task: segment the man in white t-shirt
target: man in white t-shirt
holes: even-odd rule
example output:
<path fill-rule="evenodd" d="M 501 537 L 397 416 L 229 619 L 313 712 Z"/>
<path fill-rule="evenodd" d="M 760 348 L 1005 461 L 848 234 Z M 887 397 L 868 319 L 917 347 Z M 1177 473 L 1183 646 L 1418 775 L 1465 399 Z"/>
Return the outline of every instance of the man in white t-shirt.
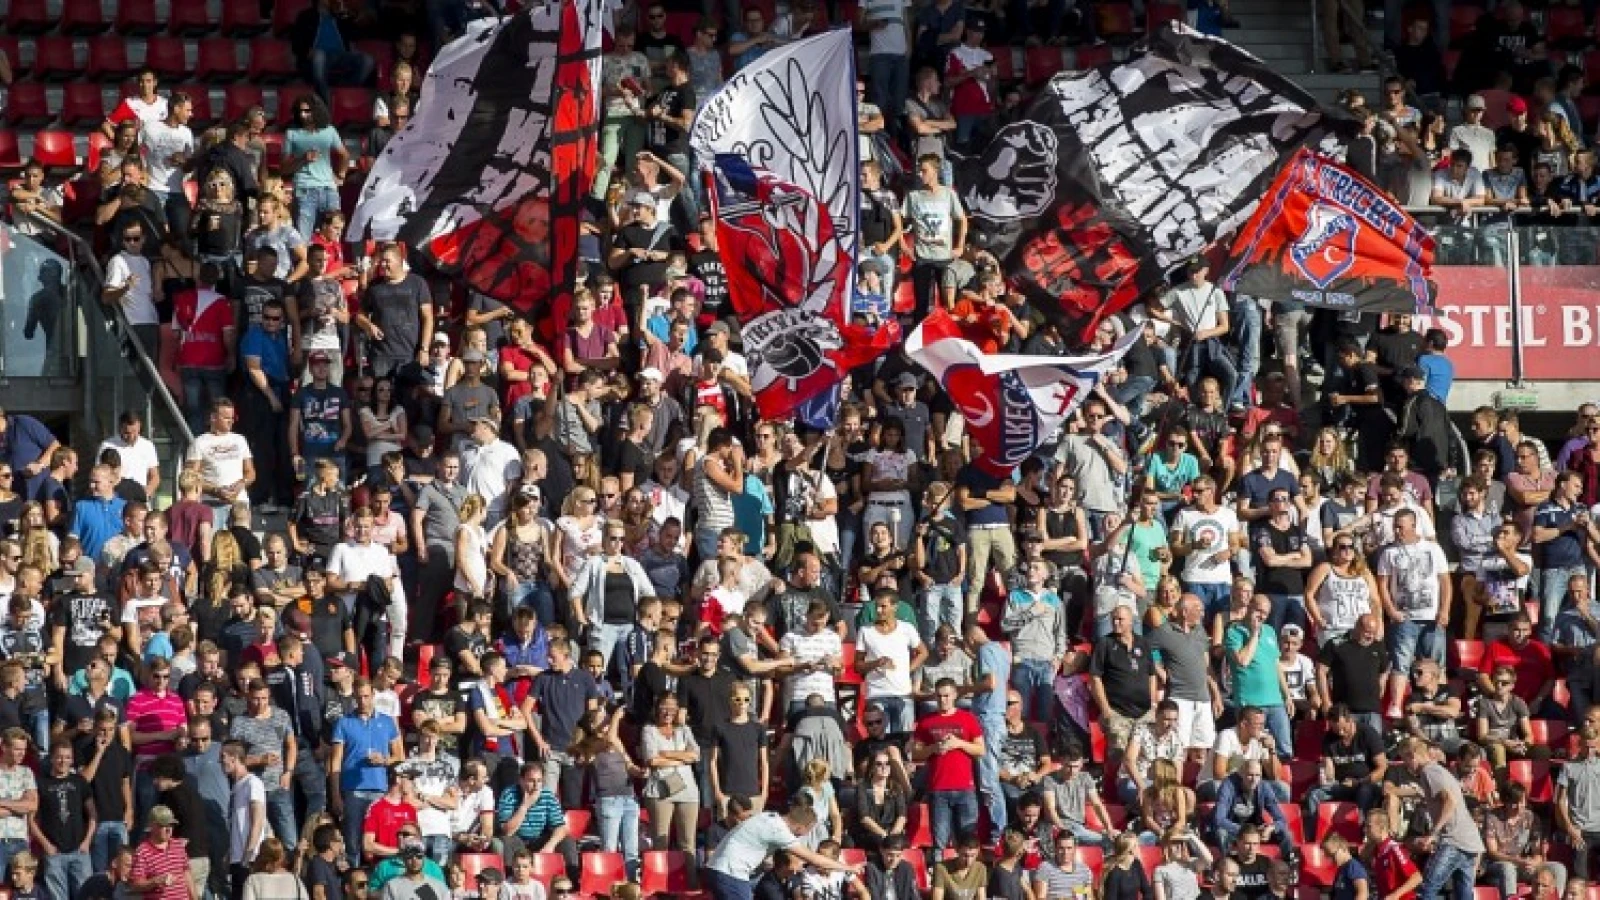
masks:
<path fill-rule="evenodd" d="M 214 528 L 220 530 L 227 527 L 229 514 L 235 501 L 248 502 L 248 489 L 256 477 L 251 448 L 245 438 L 232 430 L 236 417 L 236 408 L 229 398 L 220 398 L 213 405 L 210 417 L 210 430 L 196 437 L 186 456 L 187 462 L 199 461 L 203 487 L 203 500 L 213 513 Z"/>
<path fill-rule="evenodd" d="M 358 623 L 356 639 L 367 642 L 370 655 L 382 657 L 384 622 L 357 607 L 358 595 L 366 589 L 369 578 L 376 575 L 385 580 L 390 596 L 387 609 L 388 655 L 399 656 L 403 649 L 407 625 L 407 604 L 395 557 L 387 546 L 374 541 L 374 518 L 370 509 L 362 508 L 355 513 L 353 524 L 354 541 L 342 541 L 335 545 L 326 564 L 329 591 L 339 594 L 347 609 Z"/>
<path fill-rule="evenodd" d="M 881 592 L 874 597 L 876 620 L 872 627 L 861 629 L 857 637 L 856 669 L 864 678 L 865 702 L 881 706 L 888 719 L 888 730 L 892 733 L 911 732 L 914 726 L 912 673 L 928 658 L 928 651 L 914 626 L 897 619 L 898 596 L 892 592 Z"/>
<path fill-rule="evenodd" d="M 1184 591 L 1199 596 L 1204 603 L 1207 618 L 1227 611 L 1230 601 L 1233 556 L 1244 544 L 1244 535 L 1235 510 L 1217 502 L 1215 481 L 1209 476 L 1202 476 L 1193 482 L 1194 504 L 1180 511 L 1174 521 L 1169 540 L 1174 555 L 1185 559 L 1180 578 Z"/>
<path fill-rule="evenodd" d="M 1288 802 L 1290 794 L 1271 734 L 1266 727 L 1265 713 L 1257 707 L 1245 707 L 1239 714 L 1236 726 L 1220 732 L 1198 775 L 1197 790 L 1202 798 L 1213 799 L 1221 783 L 1245 761 L 1253 761 L 1262 763 L 1264 781 L 1277 795 L 1280 802 Z"/>
<path fill-rule="evenodd" d="M 499 437 L 499 424 L 492 418 L 482 417 L 472 421 L 472 442 L 462 446 L 462 466 L 465 473 L 464 484 L 468 493 L 482 497 L 487 505 L 485 528 L 492 529 L 505 517 L 508 500 L 507 490 L 510 484 L 522 476 L 521 458 L 516 448 Z"/>
<path fill-rule="evenodd" d="M 774 812 L 757 813 L 735 826 L 711 853 L 702 874 L 713 900 L 751 900 L 756 876 L 775 850 L 784 850 L 801 861 L 819 870 L 858 873 L 862 867 L 829 858 L 809 849 L 800 839 L 816 825 L 816 814 L 809 806 L 795 805 L 784 816 Z"/>
<path fill-rule="evenodd" d="M 120 236 L 123 249 L 108 261 L 101 300 L 109 305 L 119 305 L 147 355 L 155 361 L 159 348 L 159 316 L 154 300 L 154 286 L 150 259 L 143 254 L 145 242 L 151 239 L 144 224 L 129 220 L 122 226 Z"/>
<path fill-rule="evenodd" d="M 1445 631 L 1449 623 L 1452 592 L 1449 564 L 1440 546 L 1419 533 L 1417 512 L 1408 507 L 1395 512 L 1393 521 L 1394 541 L 1381 551 L 1376 569 L 1378 593 L 1385 613 L 1392 624 L 1388 631 L 1390 650 L 1390 696 L 1401 696 L 1414 659 L 1420 653 L 1443 665 L 1445 661 Z"/>
<path fill-rule="evenodd" d="M 901 130 L 902 111 L 909 91 L 908 39 L 905 18 L 905 4 L 900 0 L 865 0 L 860 9 L 861 24 L 868 32 L 869 43 L 866 78 L 869 100 L 881 110 L 888 111 L 886 126 L 897 137 Z"/>
<path fill-rule="evenodd" d="M 169 98 L 167 116 L 163 121 L 146 123 L 140 132 L 139 143 L 141 154 L 149 170 L 148 188 L 162 199 L 171 234 L 175 236 L 188 234 L 190 207 L 182 186 L 194 160 L 195 138 L 188 125 L 193 109 L 191 97 L 183 92 L 174 92 Z"/>
<path fill-rule="evenodd" d="M 784 680 L 784 692 L 790 712 L 802 709 L 808 696 L 815 693 L 832 705 L 836 702 L 835 679 L 842 664 L 842 641 L 837 631 L 828 627 L 831 613 L 827 599 L 815 598 L 808 606 L 803 630 L 786 632 L 779 643 L 780 652 L 787 661 L 798 666 Z"/>
<path fill-rule="evenodd" d="M 155 497 L 160 483 L 159 460 L 155 446 L 149 439 L 142 436 L 143 419 L 137 411 L 129 410 L 120 415 L 117 435 L 104 439 L 96 453 L 96 458 L 106 449 L 117 450 L 120 459 L 123 476 L 143 484 L 149 497 Z"/>
<path fill-rule="evenodd" d="M 232 782 L 229 809 L 229 844 L 228 861 L 234 878 L 248 878 L 250 866 L 257 854 L 266 834 L 266 796 L 264 784 L 246 765 L 246 748 L 242 742 L 230 741 L 223 746 L 221 756 L 223 772 Z M 151 821 L 156 822 L 155 810 L 166 809 L 157 806 L 152 812 Z M 167 816 L 172 817 L 171 811 L 167 809 Z"/>

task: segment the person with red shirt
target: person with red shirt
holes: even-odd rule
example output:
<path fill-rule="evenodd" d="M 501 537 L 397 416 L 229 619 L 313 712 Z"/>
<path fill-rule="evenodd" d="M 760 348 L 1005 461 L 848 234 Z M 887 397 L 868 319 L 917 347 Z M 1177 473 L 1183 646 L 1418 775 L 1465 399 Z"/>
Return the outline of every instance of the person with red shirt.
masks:
<path fill-rule="evenodd" d="M 1541 710 L 1553 691 L 1556 673 L 1554 668 L 1552 651 L 1548 644 L 1533 638 L 1534 629 L 1530 616 L 1524 611 L 1513 617 L 1510 633 L 1506 637 L 1491 643 L 1487 649 L 1478 678 L 1478 687 L 1487 694 L 1493 695 L 1493 686 L 1490 676 L 1497 667 L 1506 666 L 1514 670 L 1517 677 L 1514 694 L 1523 699 L 1536 717 L 1542 716 Z"/>
<path fill-rule="evenodd" d="M 512 410 L 520 400 L 534 393 L 535 387 L 532 373 L 535 368 L 543 368 L 553 380 L 558 373 L 557 365 L 548 353 L 534 339 L 533 326 L 523 319 L 515 319 L 506 329 L 508 343 L 500 349 L 498 373 L 503 392 L 501 410 Z"/>
<path fill-rule="evenodd" d="M 227 396 L 226 383 L 227 373 L 233 366 L 235 315 L 233 306 L 227 297 L 216 290 L 223 273 L 216 262 L 204 262 L 198 268 L 195 288 L 177 293 L 175 298 L 172 324 L 177 346 L 174 364 L 181 378 L 185 416 L 193 433 L 203 432 L 207 412 L 214 401 Z"/>
<path fill-rule="evenodd" d="M 418 825 L 417 809 L 409 800 L 415 796 L 414 778 L 416 774 L 408 762 L 390 766 L 388 788 L 384 795 L 369 807 L 362 828 L 362 851 L 369 861 L 379 861 L 398 854 L 400 849 L 399 832 L 404 825 Z"/>
<path fill-rule="evenodd" d="M 1395 840 L 1392 834 L 1388 814 L 1381 810 L 1372 810 L 1367 814 L 1365 843 L 1361 850 L 1360 856 L 1372 879 L 1373 895 L 1376 899 L 1413 896 L 1423 880 L 1421 873 L 1401 843 Z"/>
<path fill-rule="evenodd" d="M 938 852 L 954 845 L 954 837 L 976 834 L 978 807 L 974 763 L 986 753 L 983 730 L 975 715 L 956 706 L 959 691 L 954 679 L 942 678 L 936 684 L 937 711 L 918 722 L 914 732 L 911 750 L 913 760 L 926 764 L 926 785 L 930 799 L 930 813 L 934 843 Z M 952 816 L 956 817 L 957 834 L 952 834 Z"/>
<path fill-rule="evenodd" d="M 152 807 L 147 817 L 148 829 L 146 837 L 134 850 L 132 866 L 128 874 L 128 887 L 130 892 L 146 900 L 191 900 L 191 884 L 186 874 L 189 867 L 186 840 L 173 836 L 178 817 L 165 804 Z"/>
<path fill-rule="evenodd" d="M 963 337 L 975 344 L 986 354 L 995 354 L 1005 350 L 1017 320 L 1003 301 L 1005 293 L 1004 279 L 996 269 L 985 269 L 976 277 L 977 293 L 963 293 L 951 310 L 951 315 L 960 325 Z"/>
<path fill-rule="evenodd" d="M 994 56 L 984 48 L 985 27 L 982 17 L 967 20 L 961 43 L 947 55 L 945 67 L 945 81 L 951 93 L 949 108 L 957 123 L 955 145 L 964 148 L 968 146 L 978 125 L 990 116 L 994 109 L 992 85 L 995 77 Z"/>

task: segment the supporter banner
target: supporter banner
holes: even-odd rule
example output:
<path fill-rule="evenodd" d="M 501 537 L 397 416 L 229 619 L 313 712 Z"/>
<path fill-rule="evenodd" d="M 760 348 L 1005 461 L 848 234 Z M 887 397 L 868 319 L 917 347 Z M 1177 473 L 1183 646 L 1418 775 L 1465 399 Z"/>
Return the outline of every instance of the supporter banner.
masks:
<path fill-rule="evenodd" d="M 842 28 L 771 51 L 735 75 L 698 113 L 690 133 L 691 145 L 703 168 L 733 306 L 739 319 L 757 403 L 763 418 L 787 417 L 803 402 L 838 384 L 849 369 L 882 354 L 900 338 L 897 327 L 877 331 L 848 325 L 847 302 L 853 291 L 858 218 L 859 170 L 851 31 Z"/>
<path fill-rule="evenodd" d="M 1600 381 L 1600 366 L 1595 362 L 1600 340 L 1600 266 L 1565 266 L 1543 267 L 1525 265 L 1520 268 L 1521 303 L 1520 328 L 1526 379 L 1545 382 Z M 1433 271 L 1440 291 L 1435 316 L 1418 323 L 1418 328 L 1439 327 L 1445 331 L 1451 343 L 1447 354 L 1455 365 L 1457 380 L 1505 382 L 1512 376 L 1513 318 L 1505 269 L 1488 266 L 1439 266 Z"/>
<path fill-rule="evenodd" d="M 469 286 L 529 314 L 542 310 L 559 294 L 568 293 L 575 279 L 581 202 L 592 182 L 597 158 L 601 40 L 607 12 L 607 0 L 551 0 L 506 18 L 476 20 L 462 37 L 444 47 L 427 72 L 413 120 L 392 138 L 373 166 L 347 230 L 347 241 L 401 240 L 421 252 L 443 271 L 463 274 Z"/>
<path fill-rule="evenodd" d="M 942 309 L 935 309 L 907 339 L 906 354 L 938 379 L 952 402 L 961 412 L 973 438 L 982 451 L 977 463 L 997 477 L 1006 476 L 1053 436 L 1104 375 L 1117 364 L 1140 336 L 1139 329 L 1130 330 L 1109 352 L 1096 356 L 1069 358 L 1065 357 L 987 354 L 964 336 L 961 326 Z"/>
<path fill-rule="evenodd" d="M 1233 246 L 1232 261 L 1220 285 L 1224 290 L 1273 299 L 1293 298 L 1311 306 L 1376 313 L 1425 311 L 1431 307 L 1436 289 L 1430 280 L 1435 242 L 1403 209 L 1389 201 L 1383 192 L 1353 170 L 1302 148 L 1281 172 Z"/>
<path fill-rule="evenodd" d="M 1335 148 L 1337 135 L 1353 134 L 1353 125 L 1325 117 L 1311 96 L 1246 51 L 1171 22 L 1138 47 L 1125 62 L 1055 76 L 1021 120 L 1003 126 L 981 156 L 960 161 L 955 178 L 971 218 L 971 239 L 1003 259 L 1011 282 L 1035 306 L 1087 341 L 1097 322 L 1163 285 L 1168 272 L 1248 220 L 1265 188 L 1290 155 L 1302 145 L 1323 141 Z"/>

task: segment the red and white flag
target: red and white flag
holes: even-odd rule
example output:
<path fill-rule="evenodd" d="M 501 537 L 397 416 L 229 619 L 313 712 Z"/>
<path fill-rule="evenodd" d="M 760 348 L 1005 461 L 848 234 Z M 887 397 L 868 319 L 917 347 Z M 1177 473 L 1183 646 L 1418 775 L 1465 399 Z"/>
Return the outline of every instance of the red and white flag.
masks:
<path fill-rule="evenodd" d="M 1137 329 L 1130 331 L 1106 354 L 1082 357 L 987 354 L 964 336 L 960 325 L 942 309 L 937 309 L 908 337 L 906 354 L 935 376 L 964 418 L 970 433 L 982 452 L 976 464 L 999 478 L 1008 474 L 1047 442 L 1108 372 L 1113 369 L 1141 335 Z"/>

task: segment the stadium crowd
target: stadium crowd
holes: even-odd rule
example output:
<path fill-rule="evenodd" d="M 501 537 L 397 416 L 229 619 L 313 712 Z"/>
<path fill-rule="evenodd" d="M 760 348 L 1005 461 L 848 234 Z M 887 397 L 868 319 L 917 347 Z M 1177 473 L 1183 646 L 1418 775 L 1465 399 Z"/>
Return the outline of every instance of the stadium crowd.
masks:
<path fill-rule="evenodd" d="M 707 891 L 717 900 L 1006 900 L 1474 896 L 1586 899 L 1600 838 L 1600 606 L 1591 598 L 1600 546 L 1600 407 L 1583 404 L 1560 442 L 1525 435 L 1515 410 L 1478 409 L 1462 439 L 1445 409 L 1454 375 L 1444 331 L 1221 292 L 1198 259 L 1164 293 L 1103 324 L 1091 346 L 1103 350 L 1132 328 L 1143 336 L 1064 428 L 1007 480 L 984 473 L 950 399 L 899 350 L 850 374 L 832 429 L 760 419 L 686 134 L 697 104 L 764 51 L 841 18 L 840 3 L 712 8 L 685 42 L 665 23 L 701 7 L 645 3 L 604 55 L 602 165 L 583 224 L 583 273 L 567 320 L 552 327 L 431 271 L 401 245 L 345 245 L 340 190 L 413 114 L 430 45 L 491 8 L 478 1 L 346 5 L 317 0 L 292 32 L 312 92 L 297 98 L 281 134 L 261 111 L 195 135 L 193 100 L 149 72 L 106 123 L 92 236 L 106 252 L 103 298 L 171 376 L 195 439 L 172 485 L 136 412 L 99 443 L 70 447 L 30 415 L 0 415 L 0 862 L 14 899 L 285 900 L 618 898 Z M 867 1 L 861 8 L 862 260 L 852 315 L 873 326 L 949 308 L 989 351 L 1067 355 L 1073 340 L 1006 288 L 999 261 L 972 241 L 944 159 L 1023 110 L 1021 89 L 997 78 L 990 37 L 1099 40 L 1064 4 Z M 1414 105 L 1449 89 L 1425 78 L 1426 25 L 1408 30 L 1399 70 L 1351 157 L 1404 200 L 1455 207 L 1526 202 L 1554 218 L 1592 216 L 1599 189 L 1566 78 L 1532 78 L 1513 48 L 1448 131 Z M 396 61 L 359 141 L 331 125 L 327 90 L 373 77 L 354 39 L 392 36 Z M 16 227 L 48 243 L 66 199 L 46 167 L 30 164 L 9 194 Z M 1484 26 L 1522 33 L 1511 0 Z M 1199 25 L 1222 27 L 1227 6 L 1200 3 Z"/>

